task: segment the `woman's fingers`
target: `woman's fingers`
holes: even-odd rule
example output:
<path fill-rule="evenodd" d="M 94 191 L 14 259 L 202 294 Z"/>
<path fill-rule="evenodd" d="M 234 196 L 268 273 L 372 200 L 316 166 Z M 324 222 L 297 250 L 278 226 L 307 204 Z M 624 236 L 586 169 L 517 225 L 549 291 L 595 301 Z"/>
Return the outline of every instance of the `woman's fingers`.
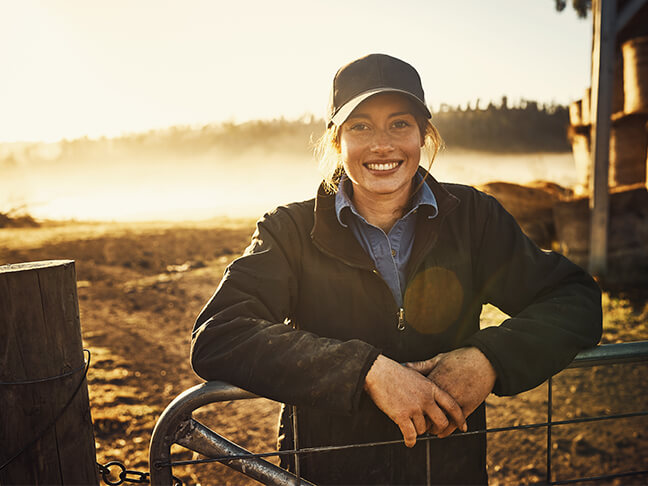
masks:
<path fill-rule="evenodd" d="M 471 414 L 486 398 L 492 390 L 497 378 L 496 372 L 490 362 L 481 351 L 473 347 L 465 347 L 446 353 L 434 369 L 427 377 L 431 380 L 458 402 L 466 416 Z"/>
<path fill-rule="evenodd" d="M 416 442 L 416 437 L 430 429 L 435 433 L 444 432 L 451 424 L 450 420 L 461 426 L 465 421 L 461 408 L 449 394 L 423 375 L 388 358 L 383 355 L 379 355 L 373 364 L 365 378 L 365 389 L 376 405 L 397 424 L 401 431 L 406 445 L 411 448 Z M 430 424 L 426 423 L 429 418 Z"/>
<path fill-rule="evenodd" d="M 439 438 L 444 438 L 449 436 L 455 431 L 456 427 L 453 423 L 449 423 L 451 424 L 444 430 L 436 434 Z"/>
<path fill-rule="evenodd" d="M 407 418 L 407 419 L 397 423 L 400 429 L 403 436 L 405 445 L 409 448 L 413 447 L 415 445 L 417 436 L 418 435 L 413 422 L 411 419 Z"/>
<path fill-rule="evenodd" d="M 466 419 L 462 409 L 456 400 L 448 393 L 439 387 L 437 387 L 438 391 L 436 397 L 436 401 L 452 421 L 456 427 L 465 432 L 467 429 Z M 445 431 L 445 430 L 447 426 L 439 431 Z"/>
<path fill-rule="evenodd" d="M 415 413 L 411 418 L 411 420 L 414 425 L 417 435 L 421 435 L 427 432 L 428 428 L 426 417 L 423 413 Z"/>
<path fill-rule="evenodd" d="M 437 355 L 432 358 L 422 361 L 413 362 L 409 362 L 403 363 L 403 365 L 420 373 L 424 375 L 429 375 L 436 366 L 441 359 L 444 353 L 442 353 Z"/>
<path fill-rule="evenodd" d="M 436 403 L 431 403 L 425 408 L 425 413 L 432 423 L 430 430 L 431 434 L 436 434 L 449 426 L 449 420 Z"/>

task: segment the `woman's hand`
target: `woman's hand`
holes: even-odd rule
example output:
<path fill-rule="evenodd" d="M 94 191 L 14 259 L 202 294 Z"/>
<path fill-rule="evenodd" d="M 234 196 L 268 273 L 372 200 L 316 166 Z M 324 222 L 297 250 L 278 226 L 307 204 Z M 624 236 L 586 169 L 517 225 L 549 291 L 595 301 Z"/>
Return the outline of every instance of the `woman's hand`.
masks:
<path fill-rule="evenodd" d="M 492 364 L 480 350 L 474 347 L 466 347 L 457 349 L 448 353 L 443 353 L 425 361 L 406 363 L 406 366 L 426 376 L 455 399 L 462 408 L 463 414 L 467 417 L 483 402 L 493 389 L 497 376 Z M 451 423 L 439 435 L 447 436 L 457 427 Z"/>
<path fill-rule="evenodd" d="M 457 426 L 466 431 L 465 418 L 460 406 L 451 396 L 434 383 L 416 371 L 407 368 L 383 355 L 379 355 L 366 376 L 364 388 L 377 406 L 399 426 L 407 447 L 414 447 L 417 435 L 425 433 L 428 429 L 442 437 L 449 435 Z M 445 433 L 446 429 L 451 432 Z"/>

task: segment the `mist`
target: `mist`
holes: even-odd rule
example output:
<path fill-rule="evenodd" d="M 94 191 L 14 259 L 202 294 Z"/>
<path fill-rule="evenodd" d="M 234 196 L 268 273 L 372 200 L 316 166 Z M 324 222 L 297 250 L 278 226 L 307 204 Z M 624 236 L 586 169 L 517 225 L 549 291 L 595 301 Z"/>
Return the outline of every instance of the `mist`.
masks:
<path fill-rule="evenodd" d="M 122 151 L 77 154 L 73 157 L 56 152 L 55 148 L 40 147 L 40 152 L 22 160 L 6 159 L 0 167 L 0 208 L 10 209 L 21 208 L 37 219 L 108 221 L 168 220 L 199 220 L 222 216 L 237 217 L 257 217 L 278 205 L 311 198 L 315 195 L 320 179 L 315 159 L 307 149 L 282 152 L 256 148 L 238 154 L 225 150 L 212 150 L 194 155 L 148 153 L 142 151 L 130 156 Z M 505 181 L 523 184 L 538 180 L 550 181 L 569 187 L 576 181 L 572 153 L 502 154 L 447 149 L 437 157 L 431 171 L 438 180 L 476 185 L 494 181 Z"/>

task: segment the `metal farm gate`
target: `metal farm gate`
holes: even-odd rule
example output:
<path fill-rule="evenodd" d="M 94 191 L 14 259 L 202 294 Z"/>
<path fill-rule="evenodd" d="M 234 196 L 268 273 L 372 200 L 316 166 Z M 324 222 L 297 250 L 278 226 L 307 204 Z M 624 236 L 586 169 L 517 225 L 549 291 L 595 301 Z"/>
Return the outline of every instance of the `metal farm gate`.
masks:
<path fill-rule="evenodd" d="M 244 399 L 259 398 L 254 394 L 221 382 L 207 382 L 187 390 L 170 403 L 159 419 L 151 438 L 149 464 L 151 468 L 150 475 L 151 484 L 158 486 L 169 486 L 178 480 L 173 476 L 172 467 L 201 463 L 220 462 L 264 484 L 280 486 L 287 485 L 308 485 L 312 484 L 299 476 L 299 455 L 345 449 L 402 443 L 402 440 L 365 444 L 354 444 L 334 447 L 298 448 L 294 450 L 254 454 L 227 440 L 193 418 L 192 413 L 201 407 L 211 403 Z M 617 420 L 648 415 L 648 408 L 626 412 L 579 417 L 563 420 L 553 420 L 553 379 L 548 379 L 546 421 L 466 432 L 462 434 L 494 434 L 513 431 L 523 432 L 535 429 L 546 429 L 546 477 L 541 483 L 554 485 L 613 479 L 648 474 L 648 470 L 637 470 L 559 480 L 554 480 L 552 469 L 553 431 L 564 425 Z M 648 361 L 648 341 L 604 345 L 579 353 L 568 369 L 643 362 Z M 174 443 L 207 457 L 208 459 L 173 461 L 171 455 L 171 447 Z M 295 475 L 263 459 L 279 455 L 293 455 L 297 466 Z M 425 436 L 418 439 L 423 441 L 442 440 L 432 436 Z M 646 394 L 639 389 L 637 393 Z M 428 483 L 430 478 L 428 466 Z"/>

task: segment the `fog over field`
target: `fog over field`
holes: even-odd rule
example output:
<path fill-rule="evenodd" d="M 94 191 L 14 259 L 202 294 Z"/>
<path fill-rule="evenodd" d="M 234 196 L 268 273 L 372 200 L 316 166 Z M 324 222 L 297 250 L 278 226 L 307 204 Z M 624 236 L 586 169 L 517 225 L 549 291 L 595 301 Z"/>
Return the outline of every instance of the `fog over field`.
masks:
<path fill-rule="evenodd" d="M 256 217 L 280 204 L 313 197 L 320 180 L 316 162 L 309 150 L 280 152 L 254 148 L 241 154 L 215 150 L 206 153 L 181 155 L 140 152 L 136 154 L 97 152 L 69 157 L 58 155 L 52 159 L 47 156 L 47 147 L 41 147 L 41 156 L 28 159 L 4 161 L 0 168 L 0 208 L 9 209 L 23 207 L 36 218 L 117 221 L 152 220 L 198 220 L 217 216 Z M 476 185 L 497 180 L 524 184 L 536 180 L 552 181 L 564 186 L 571 186 L 575 181 L 573 158 L 570 153 L 502 154 L 446 150 L 438 156 L 431 173 L 440 180 Z"/>

